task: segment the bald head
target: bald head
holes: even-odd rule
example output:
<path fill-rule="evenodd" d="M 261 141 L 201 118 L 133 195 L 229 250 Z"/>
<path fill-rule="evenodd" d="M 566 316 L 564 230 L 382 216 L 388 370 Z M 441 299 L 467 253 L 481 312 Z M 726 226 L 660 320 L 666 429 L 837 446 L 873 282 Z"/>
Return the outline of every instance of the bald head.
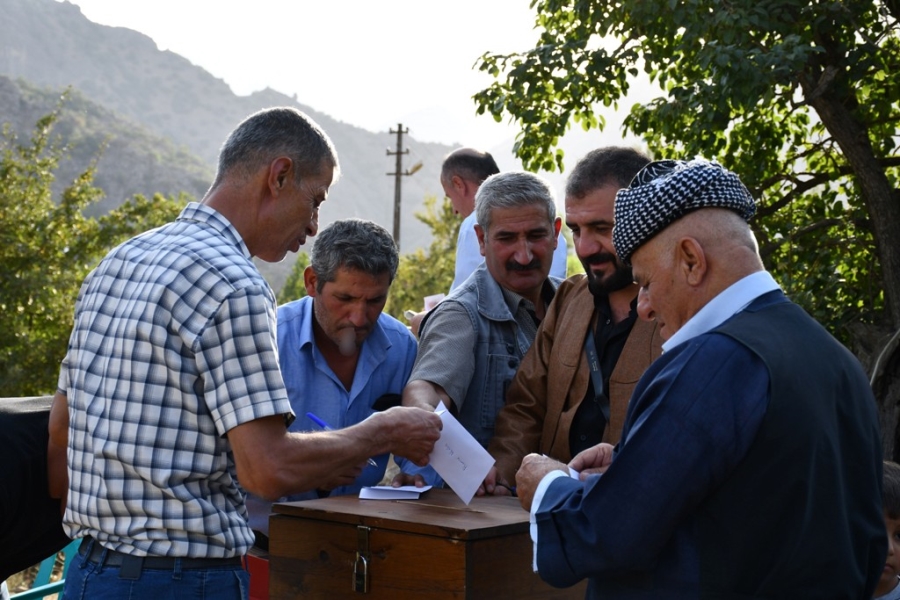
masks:
<path fill-rule="evenodd" d="M 469 216 L 474 210 L 476 192 L 483 181 L 492 175 L 499 173 L 499 169 L 491 154 L 471 148 L 461 148 L 452 152 L 445 157 L 442 167 L 441 178 L 441 184 L 447 197 L 451 200 L 455 212 L 465 217 Z"/>
<path fill-rule="evenodd" d="M 448 181 L 455 175 L 479 185 L 488 177 L 499 172 L 498 166 L 490 153 L 466 147 L 455 150 L 448 154 L 445 158 L 442 165 L 441 180 Z"/>
<path fill-rule="evenodd" d="M 747 222 L 739 215 L 731 210 L 718 208 L 710 208 L 697 210 L 682 217 L 664 229 L 659 235 L 670 244 L 675 243 L 681 238 L 690 237 L 696 240 L 706 252 L 716 256 L 724 254 L 730 255 L 736 252 L 748 252 L 758 258 L 758 244 Z"/>

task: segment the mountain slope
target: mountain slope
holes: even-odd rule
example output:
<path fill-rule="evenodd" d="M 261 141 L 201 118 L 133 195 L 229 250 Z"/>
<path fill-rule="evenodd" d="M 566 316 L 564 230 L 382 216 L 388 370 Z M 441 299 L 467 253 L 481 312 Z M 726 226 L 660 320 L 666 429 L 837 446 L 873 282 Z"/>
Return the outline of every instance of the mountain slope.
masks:
<path fill-rule="evenodd" d="M 21 144 L 27 144 L 38 119 L 54 111 L 59 110 L 53 137 L 66 147 L 66 153 L 57 170 L 54 188 L 57 193 L 90 165 L 96 164 L 94 183 L 107 194 L 90 212 L 95 214 L 106 212 L 137 193 L 151 198 L 155 192 L 175 196 L 184 191 L 196 198 L 202 198 L 211 180 L 214 171 L 205 163 L 182 148 L 177 148 L 171 141 L 151 133 L 144 128 L 89 100 L 76 90 L 68 90 L 61 101 L 61 91 L 37 88 L 22 80 L 14 81 L 0 74 L 0 115 Z"/>
<path fill-rule="evenodd" d="M 246 115 L 268 106 L 287 105 L 297 106 L 317 121 L 333 139 L 340 157 L 342 176 L 322 210 L 322 226 L 336 219 L 353 216 L 371 219 L 392 230 L 393 218 L 394 178 L 385 174 L 394 171 L 394 158 L 386 155 L 385 148 L 393 149 L 395 138 L 386 132 L 374 133 L 341 122 L 301 104 L 285 95 L 270 89 L 239 97 L 222 81 L 173 52 L 160 51 L 149 37 L 131 30 L 98 25 L 85 18 L 77 6 L 52 0 L 0 0 L 0 74 L 23 79 L 39 86 L 59 90 L 71 85 L 89 99 L 197 156 L 213 171 L 218 148 L 232 128 Z M 401 223 L 401 247 L 404 252 L 427 245 L 431 233 L 413 215 L 427 195 L 443 196 L 438 180 L 441 159 L 452 147 L 439 144 L 420 143 L 407 136 L 403 145 L 412 151 L 404 160 L 405 167 L 422 160 L 424 168 L 413 176 L 403 178 L 403 207 Z M 6 121 L 10 107 L 0 103 L 0 121 Z"/>

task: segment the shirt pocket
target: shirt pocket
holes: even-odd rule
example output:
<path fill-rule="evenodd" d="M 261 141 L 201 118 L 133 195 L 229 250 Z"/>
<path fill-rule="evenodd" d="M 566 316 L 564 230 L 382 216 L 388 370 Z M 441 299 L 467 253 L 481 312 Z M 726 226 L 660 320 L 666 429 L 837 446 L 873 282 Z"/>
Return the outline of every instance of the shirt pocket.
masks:
<path fill-rule="evenodd" d="M 487 358 L 482 398 L 480 421 L 482 427 L 493 429 L 497 414 L 505 404 L 507 391 L 521 362 L 518 357 L 506 354 L 489 354 Z"/>

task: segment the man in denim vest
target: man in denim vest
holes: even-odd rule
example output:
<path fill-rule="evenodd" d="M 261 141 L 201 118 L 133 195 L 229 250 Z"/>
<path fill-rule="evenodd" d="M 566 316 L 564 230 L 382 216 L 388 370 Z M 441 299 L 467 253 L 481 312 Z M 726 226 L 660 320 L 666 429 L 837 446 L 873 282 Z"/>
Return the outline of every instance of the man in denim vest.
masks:
<path fill-rule="evenodd" d="M 551 190 L 543 179 L 527 172 L 507 172 L 490 176 L 480 187 L 476 196 L 477 223 L 475 227 L 481 253 L 486 260 L 465 283 L 455 290 L 427 316 L 422 325 L 416 362 L 403 395 L 403 405 L 433 408 L 441 401 L 456 414 L 464 426 L 485 448 L 492 437 L 495 416 L 504 403 L 505 393 L 525 353 L 529 348 L 559 281 L 548 276 L 561 224 Z"/>
<path fill-rule="evenodd" d="M 637 288 L 630 268 L 617 258 L 612 242 L 614 202 L 619 189 L 627 188 L 633 178 L 651 159 L 632 147 L 610 146 L 592 150 L 576 163 L 566 184 L 565 221 L 572 233 L 575 251 L 586 273 L 572 276 L 560 285 L 549 310 L 507 393 L 505 406 L 497 416 L 495 432 L 488 449 L 495 461 L 495 470 L 485 478 L 485 493 L 504 495 L 511 493 L 516 471 L 525 455 L 535 452 L 566 462 L 581 451 L 602 441 L 615 445 L 619 440 L 630 398 L 640 376 L 660 354 L 662 341 L 655 324 L 638 319 Z"/>

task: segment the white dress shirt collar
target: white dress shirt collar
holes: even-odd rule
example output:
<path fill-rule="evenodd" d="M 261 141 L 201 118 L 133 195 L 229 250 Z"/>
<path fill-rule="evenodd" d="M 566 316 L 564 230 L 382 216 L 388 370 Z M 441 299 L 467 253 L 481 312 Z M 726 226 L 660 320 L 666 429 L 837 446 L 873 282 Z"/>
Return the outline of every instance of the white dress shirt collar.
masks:
<path fill-rule="evenodd" d="M 767 271 L 758 271 L 739 280 L 718 294 L 690 319 L 671 337 L 662 346 L 664 352 L 670 350 L 678 345 L 713 329 L 735 314 L 741 311 L 754 300 L 766 293 L 781 288 Z"/>

